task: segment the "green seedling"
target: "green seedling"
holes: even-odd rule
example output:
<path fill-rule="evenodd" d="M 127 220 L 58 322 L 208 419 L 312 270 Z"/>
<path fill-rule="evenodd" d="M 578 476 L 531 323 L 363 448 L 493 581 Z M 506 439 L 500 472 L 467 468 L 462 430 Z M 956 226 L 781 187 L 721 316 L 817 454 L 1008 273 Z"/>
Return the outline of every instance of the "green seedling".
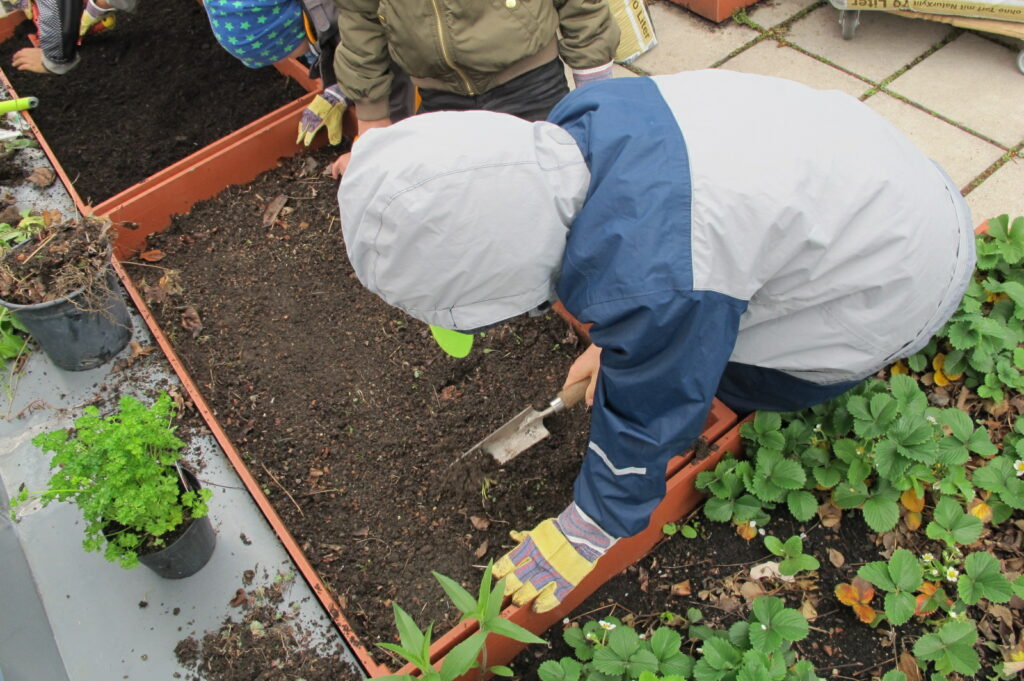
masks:
<path fill-rule="evenodd" d="M 686 524 L 674 523 L 667 523 L 663 525 L 662 532 L 667 536 L 673 536 L 677 534 L 688 539 L 693 539 L 697 537 L 699 533 L 697 522 L 691 522 Z"/>
<path fill-rule="evenodd" d="M 393 607 L 396 626 L 399 632 L 400 644 L 382 643 L 378 644 L 419 669 L 419 675 L 391 675 L 382 678 L 398 681 L 451 681 L 479 667 L 482 679 L 484 670 L 499 676 L 512 676 L 512 671 L 506 666 L 487 667 L 485 645 L 488 635 L 499 635 L 526 643 L 545 643 L 542 639 L 501 616 L 501 608 L 504 595 L 504 578 L 492 587 L 492 564 L 488 563 L 480 582 L 478 595 L 474 596 L 453 580 L 436 572 L 432 572 L 461 615 L 460 621 L 477 620 L 480 629 L 446 654 L 438 670 L 430 661 L 433 623 L 422 632 L 408 613 L 394 602 Z"/>
<path fill-rule="evenodd" d="M 795 534 L 784 542 L 775 537 L 770 535 L 764 537 L 764 545 L 773 555 L 783 558 L 779 565 L 779 572 L 786 576 L 792 576 L 802 571 L 818 570 L 820 563 L 815 557 L 803 553 L 803 542 L 801 536 Z"/>

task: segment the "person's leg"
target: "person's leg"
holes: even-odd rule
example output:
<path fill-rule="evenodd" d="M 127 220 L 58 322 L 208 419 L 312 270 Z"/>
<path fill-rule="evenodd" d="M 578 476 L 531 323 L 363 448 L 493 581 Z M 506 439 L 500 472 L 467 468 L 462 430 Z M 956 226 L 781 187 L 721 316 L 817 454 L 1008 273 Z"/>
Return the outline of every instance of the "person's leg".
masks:
<path fill-rule="evenodd" d="M 778 411 L 794 411 L 825 402 L 846 392 L 860 383 L 864 379 L 824 385 L 815 384 L 777 370 L 730 362 L 722 376 L 716 396 L 741 417 L 755 410 Z"/>

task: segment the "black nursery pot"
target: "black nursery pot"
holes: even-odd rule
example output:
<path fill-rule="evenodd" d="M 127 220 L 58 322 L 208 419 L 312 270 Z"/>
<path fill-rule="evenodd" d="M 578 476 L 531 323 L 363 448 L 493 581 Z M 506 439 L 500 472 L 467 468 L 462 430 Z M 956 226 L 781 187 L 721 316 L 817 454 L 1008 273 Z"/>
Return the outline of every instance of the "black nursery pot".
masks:
<path fill-rule="evenodd" d="M 179 579 L 188 577 L 199 571 L 211 558 L 215 547 L 216 535 L 208 515 L 201 518 L 189 520 L 187 529 L 174 541 L 158 551 L 139 555 L 139 561 L 162 577 L 169 579 Z M 192 473 L 182 468 L 181 472 L 188 482 L 189 489 L 197 491 L 200 487 L 198 481 Z"/>
<path fill-rule="evenodd" d="M 70 371 L 82 371 L 102 366 L 127 345 L 131 335 L 131 320 L 114 271 L 109 266 L 106 270 L 107 294 L 103 300 L 91 301 L 87 306 L 83 301 L 84 290 L 76 291 L 65 298 L 44 303 L 21 305 L 0 299 L 0 304 L 7 308 L 41 346 L 46 354 L 59 368 Z"/>

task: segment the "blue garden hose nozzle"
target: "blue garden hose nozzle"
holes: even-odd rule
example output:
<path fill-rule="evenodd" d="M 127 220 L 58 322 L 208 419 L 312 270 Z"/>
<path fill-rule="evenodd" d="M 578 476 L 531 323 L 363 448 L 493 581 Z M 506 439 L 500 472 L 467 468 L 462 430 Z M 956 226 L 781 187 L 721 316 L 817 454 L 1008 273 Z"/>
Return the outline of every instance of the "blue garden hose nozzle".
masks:
<path fill-rule="evenodd" d="M 37 107 L 39 102 L 38 98 L 29 96 L 16 99 L 0 101 L 0 114 L 5 114 L 10 112 L 27 110 Z"/>

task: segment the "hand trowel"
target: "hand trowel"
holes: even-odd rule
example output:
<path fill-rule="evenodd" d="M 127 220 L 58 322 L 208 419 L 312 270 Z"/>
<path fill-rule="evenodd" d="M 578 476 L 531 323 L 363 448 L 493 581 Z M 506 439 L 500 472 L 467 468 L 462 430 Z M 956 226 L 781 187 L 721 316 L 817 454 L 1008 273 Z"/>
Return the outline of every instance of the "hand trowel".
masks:
<path fill-rule="evenodd" d="M 589 383 L 588 379 L 568 386 L 559 392 L 556 397 L 549 402 L 547 407 L 541 410 L 529 406 L 505 424 L 461 455 L 456 461 L 462 460 L 476 451 L 481 450 L 492 456 L 499 465 L 504 464 L 546 437 L 550 434 L 544 425 L 543 418 L 559 412 L 580 402 L 584 396 Z"/>

